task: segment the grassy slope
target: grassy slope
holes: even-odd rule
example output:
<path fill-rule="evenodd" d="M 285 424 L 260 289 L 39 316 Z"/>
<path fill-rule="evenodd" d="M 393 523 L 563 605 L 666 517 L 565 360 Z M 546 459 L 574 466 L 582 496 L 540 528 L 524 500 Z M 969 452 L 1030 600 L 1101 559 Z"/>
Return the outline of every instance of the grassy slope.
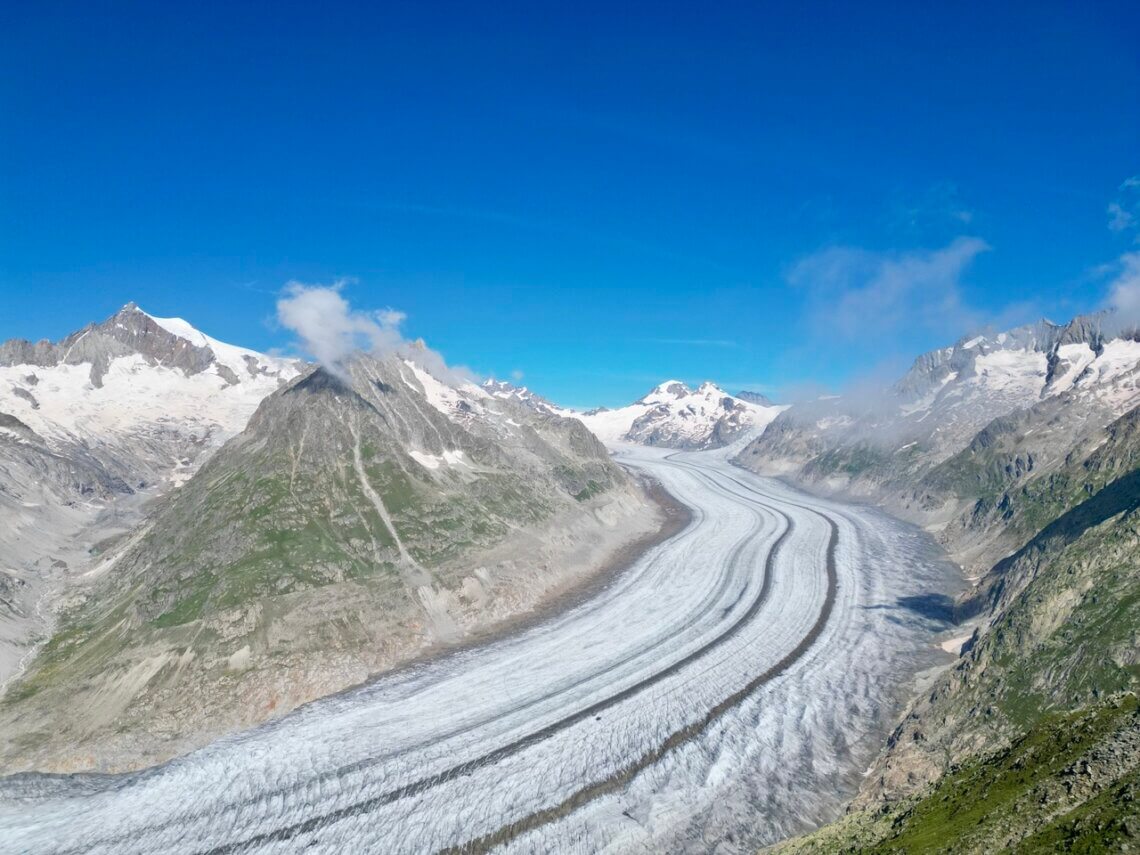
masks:
<path fill-rule="evenodd" d="M 1140 467 L 1140 409 L 1129 412 L 1101 430 L 1085 436 L 1060 436 L 1058 402 L 1050 399 L 1035 408 L 994 419 L 964 450 L 935 467 L 921 479 L 914 493 L 923 505 L 934 508 L 952 497 L 970 502 L 969 511 L 946 532 L 951 538 L 983 532 L 997 539 L 1008 550 L 1018 548 L 1058 517 L 1093 496 L 1112 481 Z M 1054 460 L 1058 443 L 1063 447 L 1072 442 L 1065 458 Z"/>
<path fill-rule="evenodd" d="M 1065 728 L 1116 713 L 1104 712 L 1103 698 L 1140 688 L 1140 469 L 1140 414 L 1132 412 L 1109 427 L 1105 440 L 1090 453 L 1071 455 L 1060 468 L 987 500 L 1006 505 L 1003 521 L 1033 535 L 1019 551 L 995 566 L 982 590 L 993 615 L 987 633 L 915 705 L 893 736 L 878 780 L 871 782 L 852 815 L 812 835 L 784 845 L 779 851 L 831 852 L 996 851 L 1013 844 L 1001 835 L 1018 837 L 1016 851 L 1097 851 L 1106 835 L 1126 835 L 1125 818 L 1140 852 L 1140 825 L 1135 820 L 1136 769 L 1123 775 L 1110 791 L 1078 789 L 1050 798 L 1066 806 L 1054 816 L 1023 796 L 1057 775 L 1076 750 L 1095 750 L 1115 740 L 1113 729 L 1081 731 L 1089 738 L 1071 744 Z M 1135 733 L 1135 698 L 1126 701 L 1132 729 Z M 984 479 L 999 486 L 1001 478 Z"/>
<path fill-rule="evenodd" d="M 1119 695 L 1083 710 L 1048 716 L 1005 749 L 953 768 L 939 781 L 920 794 L 880 811 L 855 813 L 820 831 L 777 848 L 782 855 L 817 853 L 962 853 L 1008 851 L 1026 853 L 1140 851 L 1140 712 L 1135 694 Z"/>

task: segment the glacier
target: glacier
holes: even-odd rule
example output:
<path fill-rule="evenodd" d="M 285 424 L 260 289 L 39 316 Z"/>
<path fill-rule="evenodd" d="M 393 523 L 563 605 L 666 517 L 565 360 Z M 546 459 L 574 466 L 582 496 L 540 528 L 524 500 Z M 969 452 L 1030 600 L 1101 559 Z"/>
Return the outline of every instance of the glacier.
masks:
<path fill-rule="evenodd" d="M 728 464 L 728 454 L 620 446 L 619 462 L 656 479 L 693 513 L 689 527 L 646 553 L 589 600 L 515 635 L 396 671 L 155 768 L 124 775 L 15 775 L 0 780 L 0 835 L 9 851 L 28 853 L 422 852 L 503 850 L 513 852 L 746 851 L 833 818 L 876 753 L 906 678 L 940 655 L 930 641 L 945 626 L 935 607 L 953 587 L 955 575 L 922 534 L 872 509 L 818 498 Z"/>

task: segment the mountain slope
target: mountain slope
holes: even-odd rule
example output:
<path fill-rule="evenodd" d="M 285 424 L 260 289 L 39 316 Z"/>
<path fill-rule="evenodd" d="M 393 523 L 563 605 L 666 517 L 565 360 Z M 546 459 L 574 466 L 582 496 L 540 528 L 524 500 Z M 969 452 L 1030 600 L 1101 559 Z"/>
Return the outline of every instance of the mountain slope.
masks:
<path fill-rule="evenodd" d="M 854 813 L 816 833 L 773 848 L 784 855 L 920 852 L 979 853 L 1006 851 L 1029 853 L 1135 851 L 1140 829 L 1140 715 L 1135 694 L 1123 694 L 1071 713 L 1049 716 L 1004 749 L 968 761 L 925 790 L 882 811 Z"/>
<path fill-rule="evenodd" d="M 918 474 L 916 486 L 891 494 L 890 465 L 870 464 L 881 496 L 907 511 L 943 514 L 939 536 L 980 572 L 957 613 L 975 618 L 976 628 L 958 660 L 913 701 L 844 820 L 787 846 L 787 851 L 897 851 L 918 845 L 942 823 L 939 844 L 949 851 L 991 851 L 1017 845 L 1019 851 L 1048 851 L 1057 844 L 1084 846 L 1113 829 L 1140 829 L 1126 793 L 1135 792 L 1135 768 L 1117 762 L 1122 754 L 1135 758 L 1135 715 L 1116 716 L 1117 700 L 1104 707 L 1103 698 L 1140 689 L 1140 560 L 1140 406 L 1111 418 L 1122 402 L 1132 401 L 1137 364 L 1129 362 L 1135 341 L 1099 339 L 1090 323 L 1080 320 L 1054 329 L 1046 363 L 1056 366 L 1074 337 L 1086 337 L 1090 356 L 1052 374 L 1072 380 L 1055 392 L 1045 371 L 1034 403 L 1007 413 L 988 411 L 989 422 L 958 451 Z M 1088 769 L 1107 758 L 1097 781 L 1072 776 L 1069 760 Z M 1090 722 L 1106 715 L 1117 724 L 1088 740 Z M 1082 743 L 1054 742 L 1058 733 L 1078 735 Z M 1059 785 L 1066 787 L 1056 799 L 1044 801 Z"/>
<path fill-rule="evenodd" d="M 785 475 L 816 489 L 873 498 L 898 515 L 930 528 L 970 572 L 983 571 L 1015 544 L 1002 536 L 1002 525 L 983 525 L 974 517 L 978 500 L 997 501 L 1025 479 L 1062 467 L 1069 452 L 1097 441 L 1102 429 L 1140 403 L 1140 342 L 1132 332 L 1115 333 L 1110 314 L 1080 317 L 1063 326 L 1044 322 L 988 337 L 977 336 L 918 358 L 909 372 L 892 387 L 798 405 L 779 415 L 765 432 L 742 452 L 737 462 L 755 471 Z"/>
<path fill-rule="evenodd" d="M 767 431 L 740 456 L 743 463 L 757 469 L 787 473 L 824 486 L 874 494 L 906 482 L 959 452 L 993 419 L 1065 394 L 1081 418 L 1104 424 L 1140 403 L 1140 344 L 1131 333 L 1111 337 L 1104 332 L 1110 316 L 1080 317 L 1063 326 L 1043 322 L 992 336 L 977 336 L 919 357 L 908 373 L 891 388 L 800 404 L 781 414 Z"/>
<path fill-rule="evenodd" d="M 140 519 L 144 504 L 185 480 L 222 443 L 242 429 L 263 397 L 300 373 L 299 362 L 270 357 L 213 340 L 179 319 L 155 319 L 130 303 L 105 321 L 88 326 L 57 343 L 15 340 L 0 344 L 0 513 L 5 521 L 0 531 L 0 686 L 19 668 L 28 644 L 49 622 L 44 596 L 98 559 L 109 538 L 122 536 Z"/>
<path fill-rule="evenodd" d="M 769 404 L 761 404 L 731 396 L 712 383 L 704 383 L 694 390 L 676 380 L 664 382 L 630 406 L 612 410 L 600 409 L 577 416 L 604 442 L 627 442 L 682 449 L 697 449 L 723 447 L 747 432 L 764 428 L 785 408 Z"/>
<path fill-rule="evenodd" d="M 243 432 L 224 446 L 135 533 L 65 615 L 55 635 L 0 704 L 0 756 L 14 768 L 136 765 L 160 759 L 353 683 L 440 643 L 451 643 L 578 581 L 632 541 L 658 530 L 658 515 L 580 422 L 530 410 L 454 378 L 437 378 L 418 363 L 415 348 L 401 355 L 356 358 L 336 374 L 318 367 L 264 400 Z"/>

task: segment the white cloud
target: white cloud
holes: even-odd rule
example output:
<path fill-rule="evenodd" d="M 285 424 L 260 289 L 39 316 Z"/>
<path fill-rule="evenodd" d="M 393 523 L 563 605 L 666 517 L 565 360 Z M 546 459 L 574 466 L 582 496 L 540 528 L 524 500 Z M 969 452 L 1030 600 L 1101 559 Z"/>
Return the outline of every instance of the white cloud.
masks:
<path fill-rule="evenodd" d="M 1112 277 L 1108 285 L 1107 306 L 1115 311 L 1118 322 L 1130 331 L 1140 324 L 1140 252 L 1135 250 L 1122 253 L 1114 263 L 1098 266 L 1093 273 Z M 1129 178 L 1121 183 L 1117 198 L 1108 205 L 1109 229 L 1117 234 L 1135 230 L 1134 243 L 1140 243 L 1140 174 Z"/>
<path fill-rule="evenodd" d="M 1108 207 L 1109 221 L 1108 226 L 1111 231 L 1116 232 L 1120 232 L 1132 227 L 1135 221 L 1133 214 L 1125 209 L 1117 202 L 1111 202 Z"/>
<path fill-rule="evenodd" d="M 916 329 L 954 337 L 980 322 L 980 315 L 965 305 L 962 298 L 960 280 L 965 270 L 976 257 L 990 248 L 986 242 L 977 237 L 959 237 L 941 249 L 898 252 L 876 252 L 850 247 L 830 247 L 803 259 L 789 271 L 788 280 L 794 286 L 806 289 L 809 294 L 809 321 L 817 335 L 829 339 L 852 340 L 885 335 L 904 329 Z"/>
<path fill-rule="evenodd" d="M 405 317 L 403 313 L 389 309 L 377 312 L 353 311 L 340 292 L 345 283 L 341 280 L 329 286 L 312 285 L 291 281 L 285 287 L 277 305 L 279 323 L 300 336 L 302 348 L 328 369 L 339 372 L 346 357 L 359 350 L 366 350 L 379 355 L 397 350 L 403 342 L 399 327 Z"/>
<path fill-rule="evenodd" d="M 1116 276 L 1109 287 L 1109 305 L 1118 312 L 1123 322 L 1131 324 L 1140 323 L 1140 251 L 1123 254 L 1120 258 Z"/>
<path fill-rule="evenodd" d="M 1108 228 L 1115 233 L 1137 230 L 1136 240 L 1140 243 L 1140 175 L 1128 178 L 1120 185 L 1117 198 L 1108 204 L 1107 209 L 1108 219 Z"/>
<path fill-rule="evenodd" d="M 363 351 L 376 356 L 398 353 L 418 364 L 438 379 L 454 385 L 479 379 L 473 372 L 462 366 L 449 368 L 441 354 L 430 348 L 421 340 L 409 341 L 404 338 L 400 328 L 406 319 L 405 312 L 390 308 L 373 311 L 354 310 L 340 292 L 347 282 L 342 280 L 329 285 L 309 284 L 293 281 L 287 283 L 277 303 L 277 314 L 280 324 L 298 335 L 302 349 L 313 356 L 323 367 L 343 377 L 345 361 L 355 353 Z"/>

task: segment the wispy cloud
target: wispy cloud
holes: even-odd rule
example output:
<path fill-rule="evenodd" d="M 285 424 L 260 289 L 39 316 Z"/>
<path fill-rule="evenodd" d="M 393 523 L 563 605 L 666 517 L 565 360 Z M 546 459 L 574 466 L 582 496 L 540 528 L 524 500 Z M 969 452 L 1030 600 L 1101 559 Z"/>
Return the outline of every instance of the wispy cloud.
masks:
<path fill-rule="evenodd" d="M 1140 251 L 1124 253 L 1119 259 L 1114 276 L 1109 286 L 1108 304 L 1119 312 L 1122 320 L 1131 324 L 1140 323 Z"/>
<path fill-rule="evenodd" d="M 1127 179 L 1119 186 L 1117 198 L 1110 202 L 1107 208 L 1109 230 L 1117 233 L 1136 231 L 1135 240 L 1140 243 L 1140 174 Z"/>
<path fill-rule="evenodd" d="M 399 327 L 404 319 L 403 313 L 388 309 L 378 312 L 353 311 L 341 293 L 346 281 L 342 280 L 329 285 L 310 285 L 295 281 L 287 283 L 277 304 L 277 315 L 281 325 L 298 335 L 303 349 L 329 370 L 340 371 L 346 358 L 358 350 L 365 350 L 378 354 L 393 352 L 404 342 Z"/>
<path fill-rule="evenodd" d="M 967 306 L 962 295 L 961 278 L 974 259 L 991 248 L 978 237 L 959 237 L 941 249 L 879 252 L 853 247 L 828 247 L 795 263 L 786 277 L 791 285 L 807 292 L 808 324 L 816 337 L 845 342 L 876 339 L 905 330 L 932 333 L 953 338 L 982 321 L 982 314 Z"/>
<path fill-rule="evenodd" d="M 1109 216 L 1109 229 L 1114 232 L 1119 232 L 1124 231 L 1132 227 L 1135 222 L 1135 216 L 1129 211 L 1125 210 L 1121 204 L 1117 202 L 1113 202 L 1109 204 L 1107 211 Z"/>
<path fill-rule="evenodd" d="M 961 199 L 957 184 L 945 180 L 932 185 L 922 193 L 895 194 L 888 207 L 886 225 L 890 231 L 915 236 L 944 233 L 947 228 L 957 230 L 969 225 L 975 218 L 975 212 Z"/>
<path fill-rule="evenodd" d="M 1132 250 L 1121 254 L 1114 263 L 1103 265 L 1097 271 L 1109 277 L 1106 304 L 1111 308 L 1115 309 L 1121 322 L 1133 326 L 1140 324 L 1140 251 Z M 1108 227 L 1113 232 L 1131 237 L 1133 243 L 1140 243 L 1140 174 L 1124 180 L 1118 189 L 1117 197 L 1108 207 L 1109 218 Z"/>

